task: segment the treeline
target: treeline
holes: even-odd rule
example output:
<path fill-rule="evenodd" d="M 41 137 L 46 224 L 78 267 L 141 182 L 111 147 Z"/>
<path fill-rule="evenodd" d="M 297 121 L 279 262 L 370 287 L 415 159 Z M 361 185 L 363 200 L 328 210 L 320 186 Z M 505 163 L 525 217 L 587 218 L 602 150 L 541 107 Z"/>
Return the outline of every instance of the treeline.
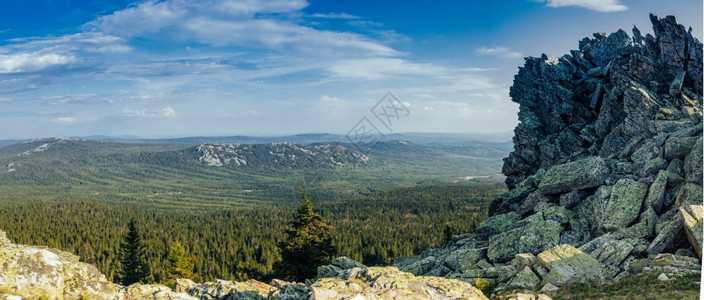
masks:
<path fill-rule="evenodd" d="M 139 209 L 101 202 L 78 201 L 74 202 L 19 204 L 0 207 L 0 227 L 16 243 L 43 245 L 75 253 L 84 261 L 96 265 L 99 270 L 114 280 L 119 269 L 118 254 L 119 246 L 127 230 L 127 222 L 134 220 L 142 233 L 147 263 L 151 266 L 148 281 L 166 282 L 165 262 L 173 240 L 179 240 L 193 259 L 195 280 L 203 282 L 217 278 L 236 280 L 263 278 L 270 273 L 275 262 L 282 259 L 276 244 L 283 240 L 287 225 L 294 215 L 298 204 L 274 205 L 269 203 L 236 209 L 191 208 L 187 205 L 175 206 L 169 209 Z M 486 217 L 489 202 L 505 190 L 502 184 L 487 184 L 432 186 L 405 188 L 353 199 L 334 201 L 322 201 L 312 198 L 317 211 L 334 227 L 333 234 L 339 253 L 368 264 L 389 264 L 394 257 L 417 254 L 429 246 L 440 246 L 443 241 L 443 229 L 449 225 L 458 233 L 465 233 Z"/>

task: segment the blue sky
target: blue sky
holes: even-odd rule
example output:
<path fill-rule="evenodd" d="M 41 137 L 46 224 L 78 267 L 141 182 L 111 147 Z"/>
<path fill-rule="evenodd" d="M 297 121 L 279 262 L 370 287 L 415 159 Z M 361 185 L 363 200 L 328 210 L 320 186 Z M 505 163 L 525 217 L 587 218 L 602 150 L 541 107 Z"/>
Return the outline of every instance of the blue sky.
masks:
<path fill-rule="evenodd" d="M 511 131 L 517 122 L 517 105 L 509 101 L 508 90 L 524 56 L 537 56 L 544 52 L 560 56 L 577 47 L 579 40 L 596 32 L 630 31 L 635 24 L 643 33 L 652 32 L 647 14 L 675 15 L 680 23 L 693 27 L 694 36 L 702 40 L 702 1 L 600 0 L 416 1 L 192 0 L 133 1 L 121 0 L 5 0 L 0 3 L 0 129 L 0 139 L 19 139 L 55 136 L 122 135 L 157 137 L 236 135 L 277 135 L 316 132 L 347 134 L 364 116 L 372 123 L 377 121 L 370 110 L 390 90 L 409 112 L 390 127 L 376 126 L 385 132 L 469 132 L 494 133 Z"/>

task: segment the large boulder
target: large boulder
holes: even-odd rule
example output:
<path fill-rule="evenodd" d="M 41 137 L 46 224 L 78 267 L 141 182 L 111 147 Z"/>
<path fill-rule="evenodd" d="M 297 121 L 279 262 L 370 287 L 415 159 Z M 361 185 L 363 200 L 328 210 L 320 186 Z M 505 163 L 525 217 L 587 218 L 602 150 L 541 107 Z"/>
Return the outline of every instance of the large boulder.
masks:
<path fill-rule="evenodd" d="M 544 284 L 549 283 L 559 287 L 580 283 L 599 282 L 607 279 L 604 275 L 606 272 L 604 265 L 588 254 L 582 252 L 576 248 L 570 245 L 558 245 L 537 255 L 538 261 L 550 271 L 543 279 Z"/>
<path fill-rule="evenodd" d="M 514 212 L 508 212 L 510 213 L 495 215 L 481 222 L 477 229 L 477 232 L 488 234 L 495 234 L 508 231 L 515 228 L 517 222 L 521 220 L 521 216 Z"/>
<path fill-rule="evenodd" d="M 517 253 L 531 253 L 536 254 L 546 249 L 553 247 L 558 243 L 562 229 L 560 223 L 552 220 L 543 220 L 543 218 L 534 218 L 525 225 L 491 237 L 489 243 L 489 247 L 487 251 L 487 257 L 494 262 L 505 262 L 514 258 Z"/>
<path fill-rule="evenodd" d="M 618 229 L 626 227 L 636 220 L 638 216 L 645 196 L 648 190 L 648 186 L 640 182 L 629 179 L 621 179 L 612 187 L 609 199 L 601 204 L 602 214 L 601 216 L 600 229 L 606 232 L 614 231 Z"/>
<path fill-rule="evenodd" d="M 78 257 L 70 253 L 48 248 L 12 244 L 5 238 L 5 233 L 0 230 L 0 286 L 0 290 L 9 290 L 15 295 L 30 299 L 39 298 L 53 299 L 70 298 L 78 298 L 82 295 L 93 295 L 97 299 L 113 299 L 119 297 L 122 291 L 120 286 L 112 283 L 92 265 L 80 262 Z"/>
<path fill-rule="evenodd" d="M 547 170 L 539 185 L 539 189 L 545 194 L 559 194 L 571 191 L 595 187 L 601 185 L 609 171 L 603 159 L 599 157 L 592 157 L 580 160 L 555 166 Z"/>
<path fill-rule="evenodd" d="M 700 205 L 691 205 L 686 207 L 680 207 L 679 210 L 682 215 L 684 223 L 684 230 L 690 243 L 693 247 L 697 253 L 700 258 L 702 257 L 702 244 L 704 240 L 702 237 L 703 233 L 702 221 L 704 217 L 704 206 Z"/>
<path fill-rule="evenodd" d="M 691 152 L 685 157 L 684 163 L 684 167 L 687 181 L 691 183 L 702 185 L 702 180 L 703 168 L 702 164 L 703 151 L 702 136 L 700 135 L 696 143 L 692 148 Z"/>

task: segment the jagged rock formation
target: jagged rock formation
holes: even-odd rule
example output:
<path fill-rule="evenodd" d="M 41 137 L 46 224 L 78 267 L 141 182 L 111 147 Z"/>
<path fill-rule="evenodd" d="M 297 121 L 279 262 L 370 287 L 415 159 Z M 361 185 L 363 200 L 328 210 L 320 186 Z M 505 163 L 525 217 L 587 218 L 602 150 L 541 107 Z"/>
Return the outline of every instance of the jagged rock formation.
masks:
<path fill-rule="evenodd" d="M 467 282 L 451 279 L 413 275 L 393 267 L 367 267 L 358 262 L 343 257 L 337 259 L 330 265 L 320 267 L 320 275 L 318 279 L 306 284 L 285 282 L 280 280 L 274 280 L 269 284 L 253 280 L 245 282 L 236 282 L 221 280 L 199 284 L 187 279 L 177 279 L 173 289 L 162 285 L 134 284 L 126 287 L 112 283 L 92 265 L 80 262 L 78 257 L 70 253 L 48 248 L 14 244 L 6 238 L 5 232 L 0 231 L 0 299 L 120 299 L 125 300 L 172 299 L 274 299 L 285 300 L 318 299 L 487 299 L 480 291 Z"/>
<path fill-rule="evenodd" d="M 444 248 L 428 250 L 418 257 L 397 258 L 395 265 L 408 272 L 469 280 L 479 277 L 492 279 L 504 288 L 553 290 L 572 283 L 619 279 L 626 275 L 643 271 L 692 272 L 701 269 L 702 226 L 702 44 L 671 16 L 661 19 L 651 14 L 654 35 L 642 36 L 637 28 L 633 28 L 633 38 L 621 30 L 609 35 L 597 34 L 580 42 L 579 49 L 559 58 L 547 55 L 537 58 L 528 58 L 516 76 L 511 91 L 512 100 L 520 104 L 519 123 L 515 130 L 514 150 L 504 161 L 503 172 L 510 190 L 491 204 L 490 218 L 481 223 L 475 235 L 457 237 Z"/>
<path fill-rule="evenodd" d="M 233 167 L 248 166 L 269 166 L 295 168 L 310 167 L 356 166 L 369 164 L 370 160 L 368 156 L 340 145 L 330 144 L 309 145 L 285 143 L 270 143 L 268 144 L 226 144 L 222 145 L 208 144 L 202 144 L 194 149 L 198 156 L 198 161 L 209 166 L 229 166 Z"/>

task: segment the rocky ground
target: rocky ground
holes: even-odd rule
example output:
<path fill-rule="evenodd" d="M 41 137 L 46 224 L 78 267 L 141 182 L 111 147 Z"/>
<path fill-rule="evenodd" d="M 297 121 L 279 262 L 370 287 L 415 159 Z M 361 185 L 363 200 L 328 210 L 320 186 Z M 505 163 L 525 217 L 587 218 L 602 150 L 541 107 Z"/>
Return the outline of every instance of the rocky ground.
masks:
<path fill-rule="evenodd" d="M 5 237 L 5 233 L 0 230 L 0 299 L 6 300 L 27 299 L 122 299 L 127 300 L 164 299 L 327 299 L 487 299 L 482 292 L 470 284 L 461 280 L 427 276 L 416 276 L 410 273 L 400 271 L 395 267 L 367 267 L 358 262 L 342 257 L 337 259 L 330 265 L 320 267 L 318 278 L 305 284 L 274 280 L 269 284 L 253 280 L 245 282 L 236 282 L 221 280 L 199 284 L 187 279 L 178 279 L 172 289 L 162 285 L 150 285 L 138 284 L 123 286 L 111 282 L 92 265 L 80 262 L 78 257 L 70 253 L 48 248 L 14 244 Z"/>
<path fill-rule="evenodd" d="M 521 289 L 551 291 L 576 283 L 613 281 L 635 273 L 654 271 L 671 276 L 678 273 L 700 272 L 702 251 L 702 44 L 671 16 L 663 19 L 650 15 L 655 35 L 642 36 L 636 27 L 632 37 L 623 31 L 586 38 L 579 43 L 579 49 L 559 58 L 545 55 L 539 58 L 528 58 L 516 76 L 511 91 L 512 100 L 520 105 L 519 124 L 515 130 L 514 150 L 506 160 L 503 169 L 510 190 L 491 204 L 491 217 L 482 223 L 474 235 L 457 237 L 442 249 L 429 249 L 419 256 L 398 258 L 394 263 L 399 269 L 418 275 L 440 276 L 468 281 L 479 278 L 491 281 L 501 290 Z"/>
<path fill-rule="evenodd" d="M 305 284 L 275 281 L 268 284 L 256 281 L 240 282 L 218 281 L 201 284 L 179 279 L 173 289 L 158 285 L 134 285 L 126 287 L 109 282 L 95 267 L 78 261 L 78 257 L 58 250 L 12 244 L 0 231 L 0 299 L 33 298 L 66 299 L 382 299 L 487 299 L 473 284 L 496 285 L 496 290 L 522 290 L 529 294 L 514 294 L 513 299 L 549 299 L 539 291 L 553 292 L 577 283 L 616 281 L 641 272 L 658 272 L 667 278 L 680 274 L 701 272 L 702 238 L 702 44 L 672 17 L 651 17 L 655 35 L 643 35 L 634 27 L 632 37 L 623 31 L 586 38 L 579 43 L 579 48 L 562 57 L 529 58 L 516 76 L 511 91 L 512 100 L 520 104 L 519 124 L 515 130 L 514 149 L 503 166 L 509 191 L 492 203 L 490 218 L 481 223 L 476 234 L 456 237 L 443 248 L 429 249 L 417 256 L 396 258 L 394 267 L 367 267 L 345 258 L 339 258 L 330 265 L 320 267 L 318 279 Z"/>

